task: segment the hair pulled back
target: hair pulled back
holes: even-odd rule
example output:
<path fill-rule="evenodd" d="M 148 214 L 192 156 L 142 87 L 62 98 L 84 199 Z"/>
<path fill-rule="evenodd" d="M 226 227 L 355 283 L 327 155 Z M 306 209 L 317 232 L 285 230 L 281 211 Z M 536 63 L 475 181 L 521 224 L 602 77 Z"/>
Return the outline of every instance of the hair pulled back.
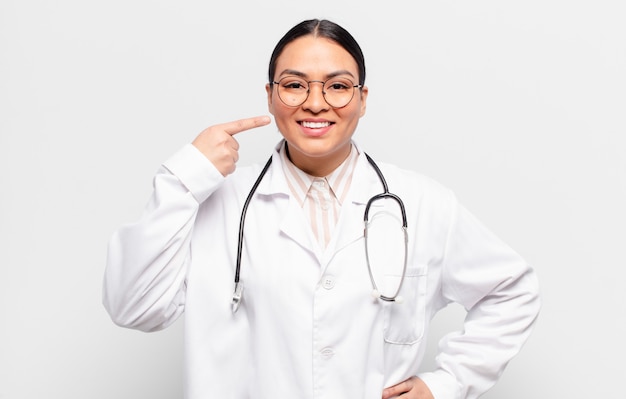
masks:
<path fill-rule="evenodd" d="M 330 39 L 342 47 L 353 57 L 357 64 L 359 75 L 359 84 L 364 85 L 366 74 L 364 56 L 359 45 L 351 34 L 341 26 L 328 20 L 311 19 L 299 23 L 289 30 L 279 41 L 274 49 L 269 62 L 269 71 L 268 75 L 270 84 L 274 81 L 274 77 L 276 70 L 276 63 L 278 58 L 286 46 L 293 41 L 301 37 L 309 35 Z"/>

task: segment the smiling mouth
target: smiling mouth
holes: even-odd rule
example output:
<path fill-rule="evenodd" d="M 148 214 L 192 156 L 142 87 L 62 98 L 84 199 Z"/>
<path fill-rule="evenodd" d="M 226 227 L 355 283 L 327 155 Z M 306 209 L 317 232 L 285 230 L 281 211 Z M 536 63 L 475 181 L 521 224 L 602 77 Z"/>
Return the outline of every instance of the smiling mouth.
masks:
<path fill-rule="evenodd" d="M 306 128 L 317 129 L 325 128 L 331 125 L 332 123 L 327 121 L 325 122 L 315 122 L 305 121 L 301 121 L 300 124 L 304 127 Z"/>

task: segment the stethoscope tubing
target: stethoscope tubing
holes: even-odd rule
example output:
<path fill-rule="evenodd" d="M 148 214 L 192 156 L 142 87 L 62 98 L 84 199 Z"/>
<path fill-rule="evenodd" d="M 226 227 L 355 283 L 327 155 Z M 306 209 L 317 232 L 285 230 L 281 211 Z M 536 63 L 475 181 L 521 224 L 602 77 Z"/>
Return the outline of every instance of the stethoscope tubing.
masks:
<path fill-rule="evenodd" d="M 240 218 L 238 238 L 237 254 L 236 263 L 235 280 L 235 284 L 239 283 L 240 278 L 241 262 L 243 245 L 244 231 L 245 219 L 249 205 L 253 196 L 255 192 L 270 166 L 272 162 L 272 157 L 270 157 L 266 163 L 254 184 L 251 189 L 245 201 L 243 206 L 242 211 Z"/>
<path fill-rule="evenodd" d="M 400 301 L 398 295 L 402 286 L 407 267 L 408 245 L 407 220 L 405 208 L 401 199 L 396 195 L 389 192 L 388 185 L 381 171 L 373 159 L 367 153 L 363 153 L 377 174 L 383 187 L 383 192 L 374 196 L 368 200 L 364 213 L 364 233 L 366 260 L 369 274 L 373 289 L 373 293 L 375 297 L 387 302 L 393 302 Z M 402 229 L 404 234 L 405 247 L 402 277 L 394 295 L 390 297 L 379 293 L 372 271 L 369 260 L 368 242 L 367 233 L 369 222 L 369 211 L 373 202 L 386 198 L 390 198 L 397 202 L 401 211 L 402 217 Z M 240 280 L 241 264 L 246 214 L 250 203 L 260 183 L 267 172 L 272 162 L 272 157 L 270 157 L 263 168 L 252 187 L 244 203 L 240 217 L 238 239 L 235 276 L 234 280 L 235 286 L 232 302 L 232 310 L 234 314 L 237 311 L 242 300 L 243 294 L 243 285 Z"/>
<path fill-rule="evenodd" d="M 383 186 L 383 192 L 372 197 L 368 201 L 364 213 L 364 234 L 366 261 L 368 266 L 368 271 L 373 289 L 373 296 L 387 302 L 395 302 L 401 289 L 406 273 L 408 253 L 408 241 L 407 222 L 406 211 L 402 200 L 395 194 L 389 192 L 387 182 L 378 166 L 368 154 L 364 153 L 368 161 L 377 174 Z M 402 219 L 402 227 L 404 238 L 404 257 L 402 275 L 397 289 L 393 296 L 387 296 L 380 294 L 373 275 L 372 269 L 370 265 L 368 239 L 369 213 L 372 204 L 376 201 L 385 198 L 390 198 L 397 202 L 401 211 Z"/>

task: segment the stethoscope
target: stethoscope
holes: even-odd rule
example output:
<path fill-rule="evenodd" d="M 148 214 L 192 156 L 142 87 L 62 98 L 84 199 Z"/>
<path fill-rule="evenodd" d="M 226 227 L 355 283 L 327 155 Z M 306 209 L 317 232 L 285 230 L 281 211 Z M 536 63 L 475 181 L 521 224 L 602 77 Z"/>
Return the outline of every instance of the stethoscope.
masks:
<path fill-rule="evenodd" d="M 402 303 L 402 299 L 399 295 L 406 274 L 408 247 L 407 219 L 404 205 L 402 200 L 396 195 L 389 192 L 387 183 L 380 169 L 371 157 L 366 153 L 364 153 L 368 161 L 375 171 L 383 187 L 383 192 L 372 197 L 368 201 L 364 213 L 364 236 L 366 260 L 368 271 L 373 289 L 372 296 L 386 302 Z M 400 281 L 394 294 L 390 296 L 381 295 L 376 284 L 370 263 L 368 244 L 369 213 L 371 205 L 377 201 L 386 198 L 394 200 L 398 205 L 400 209 L 402 218 L 402 229 L 404 237 L 404 257 Z M 232 312 L 236 313 L 242 301 L 243 293 L 243 284 L 240 280 L 241 263 L 243 244 L 245 218 L 249 204 L 258 186 L 272 163 L 272 157 L 270 157 L 263 168 L 252 187 L 244 203 L 240 217 L 236 263 L 235 277 L 234 281 L 235 285 L 232 301 Z"/>

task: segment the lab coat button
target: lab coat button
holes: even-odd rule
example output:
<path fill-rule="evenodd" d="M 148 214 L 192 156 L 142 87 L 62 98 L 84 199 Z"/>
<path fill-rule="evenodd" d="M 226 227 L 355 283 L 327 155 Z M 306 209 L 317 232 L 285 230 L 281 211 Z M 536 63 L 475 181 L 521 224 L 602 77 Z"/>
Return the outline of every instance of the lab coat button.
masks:
<path fill-rule="evenodd" d="M 327 359 L 333 356 L 334 355 L 334 351 L 333 348 L 327 347 L 320 351 L 320 353 L 322 357 Z"/>
<path fill-rule="evenodd" d="M 335 280 L 334 276 L 324 276 L 322 282 L 322 287 L 328 290 L 334 288 L 335 284 Z"/>

